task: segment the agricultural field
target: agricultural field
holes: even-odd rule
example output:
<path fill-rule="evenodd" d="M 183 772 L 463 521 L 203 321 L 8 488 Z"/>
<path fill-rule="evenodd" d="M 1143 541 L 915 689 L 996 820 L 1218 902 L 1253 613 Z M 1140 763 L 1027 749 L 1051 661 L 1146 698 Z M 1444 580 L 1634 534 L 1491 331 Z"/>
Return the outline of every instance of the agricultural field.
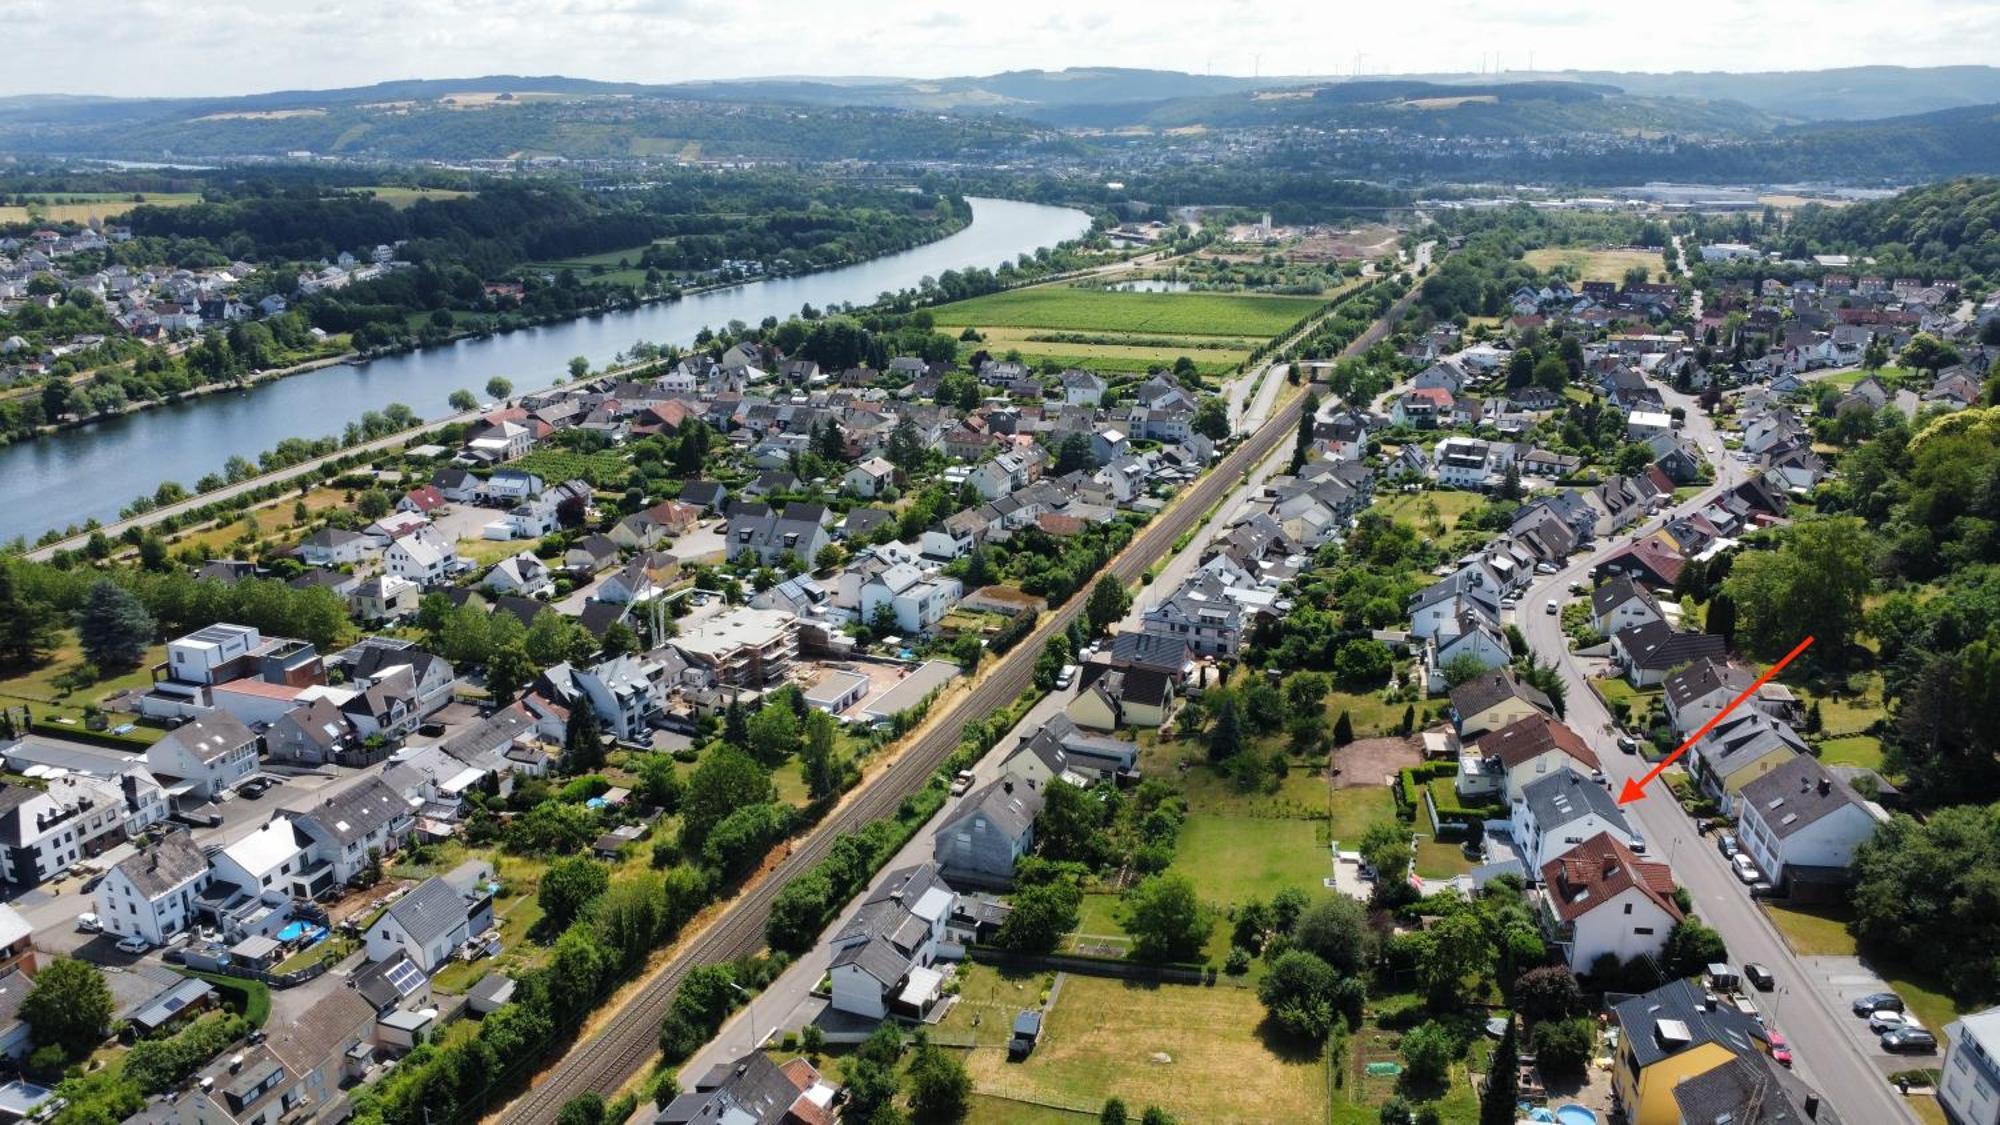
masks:
<path fill-rule="evenodd" d="M 646 271 L 636 266 L 642 254 L 654 244 L 650 243 L 596 254 L 529 263 L 524 269 L 554 272 L 569 269 L 581 276 L 611 284 L 639 285 L 644 282 Z"/>
<path fill-rule="evenodd" d="M 982 347 L 999 356 L 1015 350 L 1033 364 L 1045 361 L 1115 373 L 1170 366 L 1182 355 L 1192 359 L 1203 375 L 1219 375 L 1235 369 L 1256 345 L 1278 335 L 1325 304 L 1322 298 L 1213 293 L 1131 292 L 1052 285 L 1009 291 L 946 305 L 933 310 L 937 325 L 953 334 L 970 326 L 986 337 Z M 1087 343 L 1047 338 L 1063 334 L 1088 336 Z"/>
<path fill-rule="evenodd" d="M 1094 1114 L 1108 1097 L 1119 1096 L 1134 1110 L 1154 1104 L 1181 1120 L 1208 1122 L 1325 1120 L 1326 1069 L 1315 1053 L 1277 1050 L 1259 1031 L 1265 1012 L 1251 989 L 1143 984 L 1072 975 L 1062 979 L 1036 1050 L 1022 1062 L 1007 1061 L 1005 1034 L 1015 1012 L 1037 1003 L 1047 981 L 1044 976 L 1004 977 L 984 966 L 967 966 L 959 1004 L 939 1031 L 942 1040 L 973 1043 L 965 1060 L 981 1100 L 1008 1104 L 1010 1109 L 974 1120 L 1069 1120 L 1061 1111 Z M 1017 1116 L 1011 1105 L 1046 1116 Z"/>
<path fill-rule="evenodd" d="M 598 487 L 605 487 L 622 482 L 629 468 L 625 455 L 617 451 L 607 450 L 591 453 L 580 453 L 551 448 L 535 450 L 517 459 L 511 466 L 538 475 L 551 483 L 580 478 Z"/>
<path fill-rule="evenodd" d="M 1523 257 L 1527 263 L 1539 270 L 1547 270 L 1559 265 L 1569 267 L 1580 281 L 1601 281 L 1622 282 L 1626 271 L 1636 266 L 1645 268 L 1651 277 L 1664 269 L 1663 253 L 1659 251 L 1622 248 L 1612 249 L 1542 248 L 1530 251 Z"/>
<path fill-rule="evenodd" d="M 93 219 L 113 219 L 143 204 L 167 207 L 185 206 L 201 201 L 199 193 L 62 193 L 44 197 L 31 197 L 30 205 L 9 204 L 0 206 L 0 224 L 40 222 L 59 223 L 64 222 L 87 223 Z"/>
<path fill-rule="evenodd" d="M 395 186 L 371 186 L 359 190 L 397 209 L 405 209 L 422 199 L 443 200 L 468 197 L 474 193 L 463 191 L 434 188 L 418 188 Z"/>

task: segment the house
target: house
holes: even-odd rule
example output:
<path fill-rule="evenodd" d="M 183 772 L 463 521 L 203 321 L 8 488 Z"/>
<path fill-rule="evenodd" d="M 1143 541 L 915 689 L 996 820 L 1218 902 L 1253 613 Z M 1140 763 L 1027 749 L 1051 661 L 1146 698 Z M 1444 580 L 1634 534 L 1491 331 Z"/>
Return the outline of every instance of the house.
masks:
<path fill-rule="evenodd" d="M 623 655 L 571 673 L 571 680 L 578 692 L 598 716 L 607 731 L 621 741 L 641 741 L 647 737 L 652 722 L 663 706 L 667 692 L 665 664 L 631 655 Z"/>
<path fill-rule="evenodd" d="M 329 527 L 319 529 L 302 541 L 298 550 L 300 560 L 311 566 L 338 566 L 355 564 L 373 555 L 377 549 L 375 539 L 359 532 Z"/>
<path fill-rule="evenodd" d="M 122 937 L 140 937 L 155 946 L 165 945 L 167 939 L 187 928 L 194 920 L 195 900 L 210 882 L 210 863 L 186 830 L 174 830 L 152 845 L 119 862 L 100 880 L 94 892 L 95 910 L 106 932 Z"/>
<path fill-rule="evenodd" d="M 1102 402 L 1108 386 L 1104 379 L 1092 372 L 1076 369 L 1063 371 L 1059 378 L 1063 404 L 1071 406 L 1097 407 Z"/>
<path fill-rule="evenodd" d="M 579 539 L 563 554 L 563 570 L 584 579 L 616 564 L 620 556 L 620 544 L 605 534 L 591 534 Z"/>
<path fill-rule="evenodd" d="M 398 501 L 396 506 L 398 510 L 422 515 L 428 517 L 442 514 L 449 510 L 449 503 L 441 490 L 434 485 L 426 484 L 410 489 Z"/>
<path fill-rule="evenodd" d="M 1601 584 L 1592 592 L 1590 602 L 1592 627 L 1600 634 L 1611 636 L 1628 627 L 1665 621 L 1665 616 L 1654 596 L 1627 576 L 1620 575 Z"/>
<path fill-rule="evenodd" d="M 1784 722 L 1756 709 L 1740 708 L 1727 715 L 1693 747 L 1694 774 L 1701 787 L 1717 799 L 1725 813 L 1733 812 L 1737 795 L 1750 782 L 1782 766 L 1795 756 L 1809 752 L 1806 743 Z"/>
<path fill-rule="evenodd" d="M 1950 1120 L 1965 1125 L 2000 1125 L 2000 1006 L 1961 1017 L 1944 1028 L 1944 1054 L 1940 1067 L 1941 1079 L 1938 1090 L 1938 1098 Z"/>
<path fill-rule="evenodd" d="M 1074 698 L 1064 711 L 1078 726 L 1107 732 L 1127 726 L 1157 728 L 1164 725 L 1172 710 L 1175 693 L 1174 679 L 1158 670 L 1135 667 L 1121 669 L 1093 661 L 1083 667 Z"/>
<path fill-rule="evenodd" d="M 383 560 L 388 573 L 424 587 L 440 583 L 461 565 L 455 545 L 427 526 L 423 530 L 394 539 L 383 553 Z"/>
<path fill-rule="evenodd" d="M 608 534 L 609 540 L 619 547 L 631 549 L 646 549 L 658 546 L 668 538 L 683 535 L 695 528 L 700 516 L 700 508 L 683 500 L 668 500 L 621 519 Z"/>
<path fill-rule="evenodd" d="M 1606 787 L 1578 771 L 1563 769 L 1525 785 L 1511 803 L 1510 830 L 1525 871 L 1539 872 L 1548 861 L 1599 833 L 1609 833 L 1637 852 L 1645 846 Z"/>
<path fill-rule="evenodd" d="M 313 859 L 308 849 L 310 842 L 287 817 L 278 816 L 210 856 L 212 880 L 237 887 L 241 897 L 260 899 L 268 893 L 276 900 L 314 898 L 337 889 L 328 864 Z"/>
<path fill-rule="evenodd" d="M 1711 634 L 1678 631 L 1664 622 L 1650 622 L 1622 629 L 1612 637 L 1612 658 L 1622 669 L 1626 679 L 1636 687 L 1644 688 L 1660 684 L 1669 673 L 1699 660 L 1715 660 L 1727 658 L 1727 645 L 1723 637 Z"/>
<path fill-rule="evenodd" d="M 375 774 L 365 774 L 347 781 L 334 783 L 280 806 L 289 814 L 319 859 L 331 865 L 333 881 L 344 885 L 355 879 L 372 861 L 397 851 L 416 825 L 411 804 Z"/>
<path fill-rule="evenodd" d="M 340 1087 L 364 1073 L 373 1056 L 370 1041 L 376 1025 L 376 1011 L 354 990 L 337 988 L 289 1022 L 274 1024 L 268 1040 L 222 1056 L 202 1070 L 175 1106 L 180 1125 L 264 1125 L 336 1117 L 345 1106 Z"/>
<path fill-rule="evenodd" d="M 611 605 L 626 606 L 654 599 L 661 592 L 661 585 L 655 580 L 652 566 L 660 557 L 641 553 L 635 556 L 603 579 L 592 595 L 594 601 Z"/>
<path fill-rule="evenodd" d="M 1674 587 L 1687 562 L 1670 537 L 1662 533 L 1639 539 L 1609 556 L 1594 569 L 1593 576 L 1599 579 L 1615 576 L 1625 576 L 1657 589 L 1670 589 Z"/>
<path fill-rule="evenodd" d="M 1016 862 L 1033 848 L 1035 820 L 1044 804 L 1041 790 L 1036 784 L 1013 774 L 1008 774 L 961 799 L 932 838 L 934 862 L 947 878 L 979 885 L 1004 886 L 1011 882 Z"/>
<path fill-rule="evenodd" d="M 450 961 L 465 943 L 492 928 L 492 896 L 485 884 L 455 885 L 450 876 L 431 876 L 401 897 L 367 930 L 363 938 L 370 961 L 384 960 L 401 953 L 427 975 Z"/>
<path fill-rule="evenodd" d="M 1518 720 L 1540 714 L 1553 714 L 1554 708 L 1547 696 L 1534 687 L 1521 683 L 1505 667 L 1482 673 L 1452 689 L 1449 696 L 1457 731 L 1461 739 L 1471 739 L 1490 731 L 1498 730 Z"/>
<path fill-rule="evenodd" d="M 494 565 L 480 581 L 481 588 L 499 594 L 535 598 L 544 597 L 554 592 L 553 577 L 547 566 L 531 552 L 523 551 Z"/>
<path fill-rule="evenodd" d="M 963 587 L 957 578 L 927 577 L 911 563 L 897 563 L 873 572 L 861 585 L 860 620 L 871 624 L 884 615 L 893 616 L 895 628 L 905 635 L 920 636 L 930 634 L 958 601 Z"/>
<path fill-rule="evenodd" d="M 727 528 L 725 552 L 732 560 L 748 552 L 762 565 L 778 566 L 788 554 L 802 566 L 811 566 L 819 552 L 831 541 L 821 520 L 825 510 L 816 504 L 794 503 L 787 506 L 781 514 L 765 510 L 732 517 Z"/>
<path fill-rule="evenodd" d="M 1677 1086 L 1745 1056 L 1770 1053 L 1769 1034 L 1759 1018 L 1713 998 L 1699 981 L 1682 979 L 1613 1005 L 1612 1016 L 1620 1031 L 1611 1073 L 1613 1092 L 1631 1125 L 1682 1125 L 1686 1122 L 1674 1097 Z"/>
<path fill-rule="evenodd" d="M 1425 640 L 1424 664 L 1427 670 L 1427 690 L 1433 693 L 1445 692 L 1449 686 L 1448 669 L 1475 666 L 1482 672 L 1505 666 L 1511 659 L 1510 645 L 1496 626 L 1476 613 L 1462 611 L 1454 621 L 1437 626 Z"/>
<path fill-rule="evenodd" d="M 1225 595 L 1226 587 L 1213 574 L 1199 573 L 1186 581 L 1171 595 L 1142 614 L 1142 631 L 1152 635 L 1182 641 L 1197 655 L 1232 659 L 1239 649 L 1246 621 L 1244 606 Z"/>
<path fill-rule="evenodd" d="M 720 1064 L 696 1080 L 691 1091 L 678 1095 L 652 1117 L 652 1125 L 826 1125 L 836 1119 L 835 1101 L 840 1093 L 805 1057 L 797 1057 L 781 1065 L 763 1052 L 753 1051 L 731 1062 Z"/>
<path fill-rule="evenodd" d="M 1602 768 L 1599 757 L 1572 728 L 1538 711 L 1461 746 L 1461 769 L 1456 788 L 1465 797 L 1495 796 L 1504 803 L 1518 799 L 1529 783 L 1567 771 L 1594 774 Z M 1472 778 L 1486 778 L 1486 784 L 1476 784 Z M 1478 770 L 1466 768 L 1472 761 L 1479 764 Z"/>
<path fill-rule="evenodd" d="M 933 967 L 958 897 L 933 864 L 923 863 L 889 873 L 830 941 L 831 1006 L 838 1011 L 867 1019 L 882 1020 L 893 1014 L 921 1020 L 942 995 L 943 974 Z"/>
<path fill-rule="evenodd" d="M 195 718 L 169 732 L 145 751 L 145 764 L 156 774 L 179 779 L 187 784 L 191 794 L 204 800 L 211 799 L 249 777 L 257 769 L 259 741 L 257 735 L 239 719 L 225 711 L 212 711 Z"/>
<path fill-rule="evenodd" d="M 1732 1061 L 1680 1082 L 1673 1089 L 1673 1097 L 1683 1123 L 1722 1123 L 1736 1125 L 1843 1125 L 1843 1117 L 1788 1067 L 1761 1053 L 1755 1051 L 1736 1056 Z"/>
<path fill-rule="evenodd" d="M 873 456 L 858 463 L 842 477 L 842 484 L 844 488 L 865 499 L 872 499 L 880 496 L 885 489 L 893 485 L 896 467 L 883 457 Z"/>
<path fill-rule="evenodd" d="M 1795 877 L 1842 884 L 1859 845 L 1872 838 L 1888 814 L 1876 804 L 1865 800 L 1809 754 L 1800 754 L 1741 787 L 1738 840 L 1771 883 L 1785 889 Z"/>
<path fill-rule="evenodd" d="M 1575 972 L 1586 975 L 1597 958 L 1610 954 L 1621 964 L 1637 958 L 1655 958 L 1662 952 L 1670 932 L 1684 917 L 1673 897 L 1675 884 L 1669 865 L 1640 859 L 1613 834 L 1601 833 L 1586 840 L 1544 864 L 1539 895 L 1545 930 Z"/>
<path fill-rule="evenodd" d="M 1051 716 L 1034 734 L 1022 736 L 1002 762 L 1001 770 L 1043 791 L 1054 781 L 1061 780 L 1080 787 L 1106 781 L 1133 782 L 1138 778 L 1138 748 L 1136 743 L 1091 734 L 1066 715 Z"/>
<path fill-rule="evenodd" d="M 423 591 L 418 583 L 391 573 L 376 575 L 358 584 L 355 588 L 352 600 L 354 612 L 365 621 L 375 622 L 392 620 L 412 616 L 419 610 Z"/>
<path fill-rule="evenodd" d="M 1684 736 L 1691 735 L 1755 682 L 1756 675 L 1748 669 L 1724 660 L 1710 659 L 1696 661 L 1688 667 L 1667 676 L 1663 682 L 1663 709 L 1674 730 Z"/>
<path fill-rule="evenodd" d="M 308 700 L 287 711 L 267 728 L 264 736 L 267 751 L 273 760 L 304 765 L 320 765 L 337 761 L 359 743 L 359 737 L 338 705 L 330 698 L 322 696 Z"/>

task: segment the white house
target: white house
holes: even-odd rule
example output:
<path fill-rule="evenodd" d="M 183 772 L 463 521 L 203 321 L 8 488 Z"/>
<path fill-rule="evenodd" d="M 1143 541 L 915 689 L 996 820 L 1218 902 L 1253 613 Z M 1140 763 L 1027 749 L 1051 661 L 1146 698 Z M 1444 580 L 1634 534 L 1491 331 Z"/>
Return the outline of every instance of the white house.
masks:
<path fill-rule="evenodd" d="M 251 898 L 260 898 L 267 894 L 283 898 L 313 898 L 315 893 L 306 872 L 315 865 L 308 851 L 309 841 L 287 817 L 278 816 L 258 829 L 220 850 L 210 859 L 214 880 L 235 885 Z M 332 889 L 328 882 L 321 890 Z"/>
<path fill-rule="evenodd" d="M 1938 1097 L 1951 1121 L 1964 1125 L 2000 1125 L 2000 1006 L 1959 1018 L 1944 1029 L 1947 1042 L 1940 1067 L 1941 1077 Z"/>
<path fill-rule="evenodd" d="M 842 477 L 843 486 L 864 498 L 875 498 L 887 487 L 893 483 L 895 470 L 893 465 L 883 457 L 873 456 L 858 463 Z"/>
<path fill-rule="evenodd" d="M 1550 859 L 1601 833 L 1610 833 L 1629 847 L 1640 841 L 1606 787 L 1577 771 L 1564 769 L 1526 785 L 1511 803 L 1511 834 L 1525 870 L 1537 873 Z"/>
<path fill-rule="evenodd" d="M 1802 869 L 1817 869 L 1823 873 L 1843 872 L 1849 867 L 1860 844 L 1870 839 L 1888 816 L 1880 807 L 1863 799 L 1810 755 L 1801 754 L 1744 785 L 1737 800 L 1740 815 L 1737 838 L 1771 883 L 1782 886 Z"/>
<path fill-rule="evenodd" d="M 925 578 L 919 568 L 907 563 L 898 563 L 875 573 L 861 588 L 861 604 L 862 622 L 873 622 L 881 606 L 887 606 L 894 615 L 899 630 L 906 634 L 919 635 L 931 632 L 958 601 L 962 588 L 957 578 Z"/>
<path fill-rule="evenodd" d="M 1653 595 L 1626 576 L 1620 575 L 1608 580 L 1594 590 L 1591 597 L 1592 628 L 1606 636 L 1612 636 L 1627 628 L 1665 621 L 1665 616 Z"/>
<path fill-rule="evenodd" d="M 662 665 L 629 654 L 605 661 L 586 669 L 572 671 L 572 682 L 615 738 L 628 741 L 641 739 L 646 735 L 651 721 L 664 704 L 666 695 L 666 668 Z"/>
<path fill-rule="evenodd" d="M 498 593 L 539 599 L 554 591 L 553 577 L 548 567 L 531 552 L 523 551 L 494 565 L 480 581 L 481 588 Z"/>
<path fill-rule="evenodd" d="M 933 967 L 958 898 L 931 863 L 923 863 L 888 874 L 831 942 L 831 1006 L 838 1011 L 878 1021 L 894 1014 L 923 1018 L 940 997 L 943 974 Z"/>
<path fill-rule="evenodd" d="M 1575 731 L 1548 715 L 1534 713 L 1490 732 L 1465 745 L 1461 757 L 1477 759 L 1483 764 L 1479 772 L 1461 768 L 1461 776 L 1486 776 L 1493 779 L 1489 792 L 1497 791 L 1499 798 L 1510 803 L 1521 797 L 1527 786 L 1548 777 L 1571 773 L 1589 774 L 1602 768 L 1599 758 Z"/>
<path fill-rule="evenodd" d="M 459 563 L 455 546 L 427 524 L 417 531 L 394 540 L 384 552 L 384 565 L 389 573 L 423 587 L 443 581 Z"/>
<path fill-rule="evenodd" d="M 281 810 L 291 818 L 317 861 L 328 866 L 333 885 L 348 883 L 368 865 L 372 856 L 383 857 L 397 850 L 415 827 L 415 814 L 410 804 L 376 774 L 363 774 L 287 802 Z"/>
<path fill-rule="evenodd" d="M 257 769 L 258 741 L 256 734 L 235 716 L 223 711 L 210 711 L 174 729 L 146 750 L 146 765 L 157 774 L 170 776 L 188 783 L 192 794 L 208 800 L 250 776 Z"/>
<path fill-rule="evenodd" d="M 1597 958 L 1609 953 L 1623 963 L 1638 957 L 1654 957 L 1661 953 L 1673 928 L 1684 916 L 1672 896 L 1675 884 L 1668 865 L 1640 859 L 1613 834 L 1600 832 L 1545 863 L 1540 872 L 1545 927 L 1573 970 L 1586 973 Z"/>
<path fill-rule="evenodd" d="M 427 879 L 400 898 L 367 930 L 364 938 L 369 961 L 381 961 L 403 952 L 427 975 L 448 962 L 463 944 L 492 926 L 492 898 L 483 885 L 454 873 Z"/>
<path fill-rule="evenodd" d="M 139 937 L 158 947 L 187 927 L 194 917 L 194 901 L 210 880 L 210 862 L 194 844 L 188 831 L 177 829 L 156 843 L 117 864 L 100 880 L 94 892 L 95 910 L 106 932 L 122 937 Z"/>

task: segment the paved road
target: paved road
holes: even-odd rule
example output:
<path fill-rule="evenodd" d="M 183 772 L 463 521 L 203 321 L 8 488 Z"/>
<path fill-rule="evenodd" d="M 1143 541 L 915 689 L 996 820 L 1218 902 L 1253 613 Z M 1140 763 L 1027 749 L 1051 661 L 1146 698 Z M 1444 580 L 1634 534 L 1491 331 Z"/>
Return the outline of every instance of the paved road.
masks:
<path fill-rule="evenodd" d="M 616 1092 L 656 1057 L 658 1026 L 682 977 L 694 966 L 729 960 L 762 949 L 764 924 L 778 890 L 825 855 L 835 837 L 891 814 L 903 797 L 921 788 L 955 748 L 965 720 L 1004 708 L 1031 685 L 1033 663 L 1048 638 L 1068 625 L 1088 600 L 1077 596 L 1062 608 L 1048 613 L 1039 627 L 985 672 L 971 690 L 942 709 L 884 769 L 868 778 L 812 832 L 794 843 L 787 856 L 724 908 L 591 1036 L 577 1045 L 526 1093 L 488 1118 L 512 1122 L 553 1122 L 564 1102 L 585 1091 Z M 1169 551 L 1176 538 L 1196 527 L 1206 510 L 1227 496 L 1243 474 L 1282 446 L 1295 433 L 1296 411 L 1287 409 L 1265 423 L 1195 484 L 1167 511 L 1145 527 L 1107 569 L 1128 584 Z M 1413 294 L 1398 302 L 1342 354 L 1357 354 L 1385 336 L 1413 299 Z"/>
<path fill-rule="evenodd" d="M 1687 889 L 1700 916 L 1723 935 L 1735 963 L 1754 961 L 1771 967 L 1778 989 L 1756 996 L 1761 1008 L 1777 1007 L 1772 1022 L 1791 1041 L 1800 1071 L 1850 1122 L 1915 1122 L 1903 1099 L 1889 1087 L 1876 1061 L 1863 1053 L 1851 1027 L 1854 1018 L 1812 984 L 1817 975 L 1799 961 L 1708 839 L 1695 834 L 1693 823 L 1665 791 L 1664 783 L 1654 782 L 1648 797 L 1625 809 L 1655 857 L 1668 860 L 1679 883 Z M 1630 540 L 1621 534 L 1573 563 L 1561 573 L 1540 580 L 1522 600 L 1518 623 L 1534 649 L 1545 656 L 1554 654 L 1567 686 L 1567 721 L 1602 758 L 1612 792 L 1619 792 L 1627 778 L 1640 778 L 1649 767 L 1641 758 L 1617 751 L 1610 714 L 1587 684 L 1582 667 L 1563 641 L 1558 618 L 1541 611 L 1546 600 L 1566 601 L 1569 582 L 1589 583 L 1589 570 Z M 1694 401 L 1662 386 L 1668 404 L 1686 409 L 1685 435 L 1699 445 L 1717 469 L 1716 485 L 1668 514 L 1690 512 L 1747 477 L 1747 467 L 1724 450 L 1711 421 Z M 1663 516 L 1645 523 L 1644 531 L 1658 527 Z M 1917 1058 L 1909 1066 L 1935 1061 Z"/>

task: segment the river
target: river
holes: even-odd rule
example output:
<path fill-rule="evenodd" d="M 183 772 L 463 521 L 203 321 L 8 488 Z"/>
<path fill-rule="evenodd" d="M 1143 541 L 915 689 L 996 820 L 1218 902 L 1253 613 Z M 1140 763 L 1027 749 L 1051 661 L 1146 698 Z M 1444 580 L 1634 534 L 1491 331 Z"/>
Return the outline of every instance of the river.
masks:
<path fill-rule="evenodd" d="M 450 394 L 461 387 L 481 396 L 488 379 L 503 375 L 521 391 L 548 386 L 578 354 L 600 366 L 639 340 L 687 345 L 701 328 L 796 314 L 803 305 L 863 304 L 951 269 L 988 268 L 1081 235 L 1090 219 L 1079 210 L 975 197 L 968 226 L 934 243 L 855 265 L 795 278 L 766 280 L 661 303 L 386 357 L 355 366 L 339 365 L 261 384 L 240 393 L 210 396 L 122 416 L 0 448 L 0 542 L 95 519 L 109 523 L 129 501 L 171 479 L 189 487 L 234 454 L 254 458 L 286 436 L 318 437 L 338 434 L 364 413 L 399 401 L 426 418 L 446 416 Z"/>

